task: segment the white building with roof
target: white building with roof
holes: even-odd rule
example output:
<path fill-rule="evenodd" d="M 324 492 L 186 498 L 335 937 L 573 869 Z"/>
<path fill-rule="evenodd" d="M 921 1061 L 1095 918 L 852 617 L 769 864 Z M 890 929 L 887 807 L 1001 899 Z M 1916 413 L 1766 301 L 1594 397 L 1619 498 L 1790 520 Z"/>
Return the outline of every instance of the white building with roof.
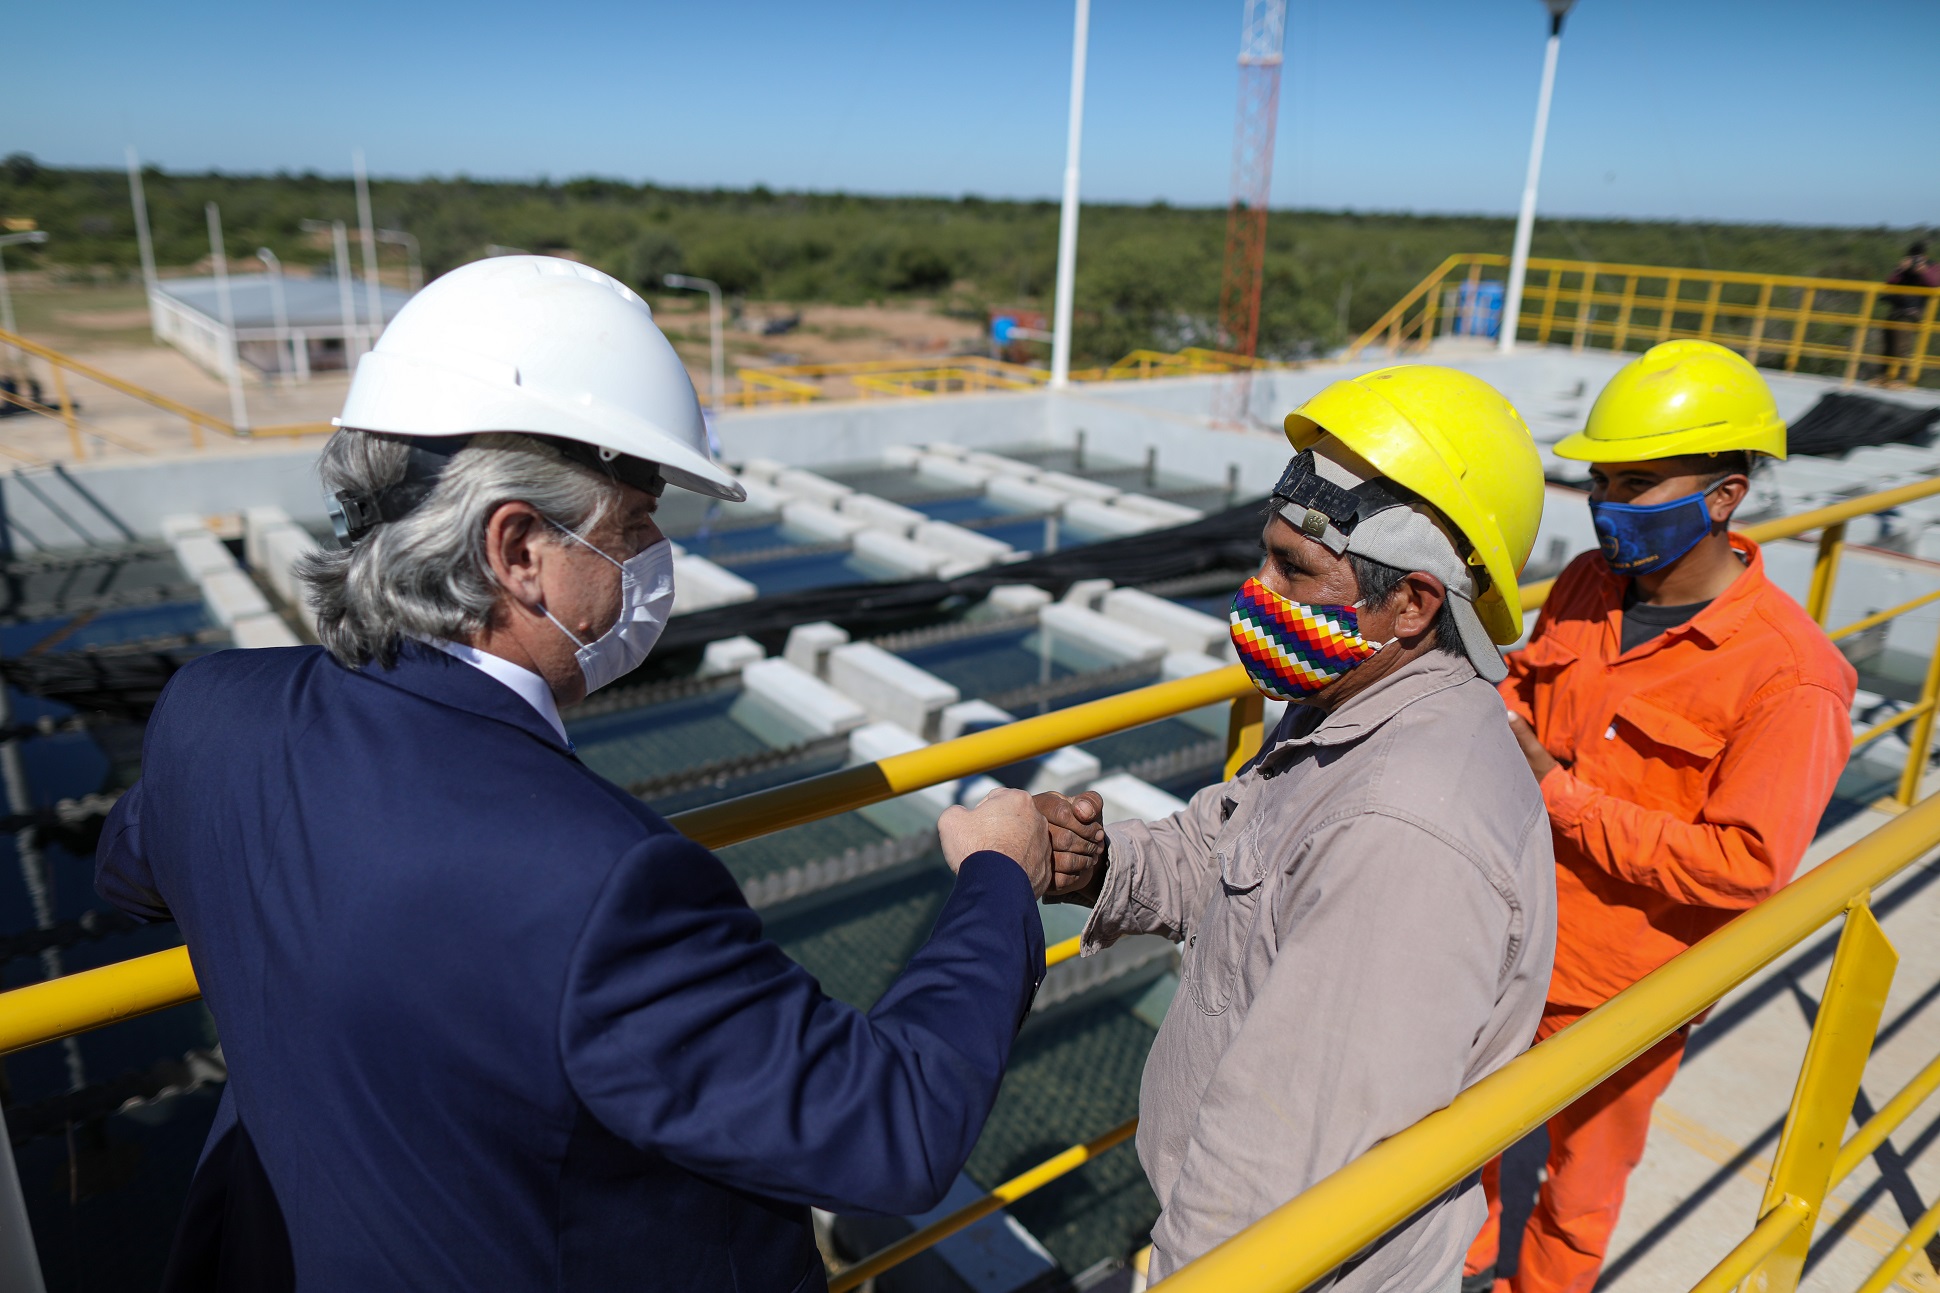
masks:
<path fill-rule="evenodd" d="M 369 349 L 378 333 L 410 297 L 406 292 L 380 286 L 381 319 L 373 325 L 365 281 L 353 275 L 346 283 L 335 278 L 263 274 L 229 275 L 230 311 L 238 357 L 264 374 L 292 374 L 301 381 L 317 370 L 339 370 L 348 366 L 348 358 Z M 230 336 L 223 319 L 217 279 L 207 276 L 156 281 L 149 295 L 156 339 L 174 346 L 214 375 L 225 376 Z"/>

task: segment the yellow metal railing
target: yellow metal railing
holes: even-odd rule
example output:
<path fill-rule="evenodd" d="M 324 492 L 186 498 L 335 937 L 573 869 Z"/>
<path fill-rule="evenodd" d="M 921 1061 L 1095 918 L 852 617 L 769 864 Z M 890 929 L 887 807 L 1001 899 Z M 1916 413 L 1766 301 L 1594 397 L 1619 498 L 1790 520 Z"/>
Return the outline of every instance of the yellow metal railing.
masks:
<path fill-rule="evenodd" d="M 53 385 L 53 403 L 44 405 L 22 395 L 0 392 L 0 398 L 31 412 L 60 419 L 66 429 L 71 455 L 78 461 L 88 457 L 85 439 L 88 435 L 134 453 L 145 454 L 154 451 L 81 415 L 81 403 L 71 394 L 70 381 L 90 382 L 184 420 L 193 448 L 205 447 L 205 433 L 214 433 L 234 439 L 253 437 L 287 437 L 330 434 L 335 428 L 327 422 L 254 427 L 242 432 L 228 421 L 185 404 L 25 337 L 0 330 L 0 344 L 41 360 L 47 366 Z M 39 464 L 39 460 L 11 448 L 8 454 Z"/>
<path fill-rule="evenodd" d="M 951 355 L 920 358 L 740 368 L 737 373 L 741 388 L 727 396 L 729 404 L 745 407 L 808 402 L 848 393 L 857 397 L 888 396 L 908 398 L 953 393 L 1039 389 L 1049 381 L 1049 370 L 973 355 Z M 1281 366 L 1266 360 L 1190 346 L 1177 352 L 1137 350 L 1107 367 L 1072 370 L 1073 382 L 1108 382 L 1216 374 Z"/>
<path fill-rule="evenodd" d="M 923 397 L 940 394 L 987 391 L 1016 391 L 1037 389 L 1044 380 L 1033 377 L 1026 379 L 990 372 L 977 367 L 952 365 L 940 367 L 853 376 L 850 381 L 864 396 Z"/>
<path fill-rule="evenodd" d="M 724 395 L 727 405 L 748 408 L 803 404 L 835 397 L 927 398 L 942 394 L 1041 389 L 1050 380 L 1048 370 L 975 355 L 951 355 L 917 358 L 738 368 L 738 389 Z M 54 400 L 50 405 L 0 391 L 0 399 L 64 423 L 73 459 L 87 458 L 87 435 L 137 454 L 152 449 L 80 416 L 80 403 L 69 396 L 69 379 L 92 382 L 185 421 L 193 448 L 202 449 L 210 433 L 234 439 L 329 435 L 334 429 L 330 423 L 320 422 L 238 428 L 222 418 L 194 408 L 24 337 L 0 331 L 0 345 L 9 345 L 46 363 L 54 385 Z M 1111 382 L 1213 374 L 1279 366 L 1268 361 L 1190 346 L 1177 352 L 1137 350 L 1109 366 L 1072 371 L 1074 382 Z M 35 466 L 44 460 L 14 446 L 0 446 L 0 452 Z"/>
<path fill-rule="evenodd" d="M 1906 287 L 1864 281 L 1551 259 L 1531 259 L 1519 317 L 1517 339 L 1576 348 L 1638 351 L 1671 338 L 1702 338 L 1737 349 L 1755 364 L 1840 377 L 1849 383 L 1866 377 L 1910 385 L 1940 383 L 1940 288 Z M 1505 280 L 1509 258 L 1488 253 L 1450 256 L 1348 347 L 1349 359 L 1373 345 L 1397 355 L 1421 349 L 1436 338 L 1475 330 L 1480 320 L 1481 285 Z"/>
<path fill-rule="evenodd" d="M 1896 960 L 1867 907 L 1867 894 L 1940 843 L 1940 796 L 1933 796 L 1813 870 L 1572 1025 L 1458 1096 L 1451 1105 L 1392 1137 L 1164 1282 L 1171 1293 L 1218 1289 L 1221 1293 L 1293 1293 L 1320 1278 L 1842 913 L 1847 916 L 1761 1213 L 1752 1233 L 1698 1288 L 1726 1289 L 1758 1271 L 1753 1287 L 1775 1293 L 1794 1287 L 1812 1224 L 1837 1173 L 1857 1167 L 1865 1142 L 1877 1145 L 1940 1081 L 1931 1066 L 1842 1147 L 1838 1135 L 1848 1116 Z"/>
<path fill-rule="evenodd" d="M 1390 1140 L 1167 1282 L 1183 1288 L 1298 1289 L 1327 1271 L 1609 1075 L 1850 905 L 1859 915 L 1846 936 L 1870 923 L 1862 895 L 1940 841 L 1940 795 L 1911 810 L 1465 1094 L 1444 1111 Z M 1231 777 L 1262 743 L 1262 701 L 1239 665 L 1086 703 L 687 812 L 670 819 L 683 834 L 714 849 L 1016 763 L 1071 745 L 1215 704 L 1230 704 L 1225 774 Z M 193 1000 L 200 996 L 186 948 L 176 948 L 0 993 L 0 1056 Z M 1820 1022 L 1845 1020 L 1817 1070 L 1809 1057 L 1793 1116 L 1844 1119 L 1851 1108 L 1852 1055 L 1864 1058 L 1872 1033 L 1865 1011 L 1892 950 L 1868 934 L 1835 964 L 1833 983 L 1859 985 L 1828 992 Z M 1771 1201 L 1739 1261 L 1750 1271 L 1809 1228 L 1827 1188 L 1848 1174 L 1940 1084 L 1940 1060 L 1934 1061 L 1827 1162 L 1827 1181 L 1815 1185 L 1817 1166 Z M 1098 1156 L 1134 1133 L 1135 1119 L 1029 1169 L 978 1201 L 830 1277 L 835 1293 L 843 1292 Z M 1939 478 L 1743 528 L 1760 544 L 1819 532 L 1818 554 L 1806 607 L 1822 626 L 1827 619 L 1847 521 L 1940 493 Z M 1911 807 L 1928 760 L 1936 705 L 1940 703 L 1939 641 L 1918 703 L 1855 739 L 1856 747 L 1908 722 L 1915 724 L 1897 793 L 1884 807 Z M 1937 590 L 1830 631 L 1835 641 L 1940 600 Z M 1553 581 L 1525 584 L 1522 599 L 1531 613 L 1542 605 Z M 1077 955 L 1074 937 L 1047 949 L 1050 966 Z M 1916 1226 L 1908 1253 L 1924 1242 Z"/>

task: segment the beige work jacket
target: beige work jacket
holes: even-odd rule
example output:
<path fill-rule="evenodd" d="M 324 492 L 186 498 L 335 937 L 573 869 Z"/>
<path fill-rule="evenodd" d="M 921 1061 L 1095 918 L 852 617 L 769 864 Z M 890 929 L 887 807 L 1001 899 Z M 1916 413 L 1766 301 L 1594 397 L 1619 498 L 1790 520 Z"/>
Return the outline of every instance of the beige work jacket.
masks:
<path fill-rule="evenodd" d="M 1181 985 L 1154 1043 L 1143 1077 L 1137 1151 L 1164 1210 L 1152 1232 L 1155 1282 L 1435 1109 L 1527 1047 L 1542 1013 L 1556 936 L 1551 832 L 1537 785 L 1508 729 L 1503 701 L 1465 659 L 1431 651 L 1327 713 L 1292 705 L 1259 759 L 1232 781 L 1204 789 L 1170 819 L 1111 825 L 1108 873 L 1083 937 L 1087 954 L 1131 933 L 1160 933 L 1184 944 Z M 1334 1286 L 1340 1291 L 1427 1290 L 1449 1285 L 1485 1214 L 1480 1190 L 1472 1178 L 1340 1269 Z"/>

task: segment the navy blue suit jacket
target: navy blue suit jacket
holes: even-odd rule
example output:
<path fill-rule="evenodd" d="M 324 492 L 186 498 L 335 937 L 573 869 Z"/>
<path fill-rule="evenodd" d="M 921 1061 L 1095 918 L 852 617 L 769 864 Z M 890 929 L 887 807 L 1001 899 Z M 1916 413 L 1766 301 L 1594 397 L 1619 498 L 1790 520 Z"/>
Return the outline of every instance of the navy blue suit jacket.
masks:
<path fill-rule="evenodd" d="M 473 666 L 413 645 L 394 668 L 346 669 L 315 647 L 225 652 L 191 664 L 172 679 L 148 727 L 141 782 L 117 803 L 99 845 L 97 887 L 124 911 L 179 921 L 222 1041 L 231 1078 L 178 1235 L 170 1279 L 176 1286 L 254 1289 L 293 1282 L 314 1293 L 401 1289 L 797 1290 L 824 1286 L 807 1208 L 911 1214 L 935 1205 L 962 1167 L 992 1106 L 1011 1043 L 1044 970 L 1042 928 L 1023 870 L 998 853 L 969 857 L 930 939 L 869 1013 L 833 1001 L 769 940 L 722 864 L 628 794 L 585 769 L 526 701 Z"/>

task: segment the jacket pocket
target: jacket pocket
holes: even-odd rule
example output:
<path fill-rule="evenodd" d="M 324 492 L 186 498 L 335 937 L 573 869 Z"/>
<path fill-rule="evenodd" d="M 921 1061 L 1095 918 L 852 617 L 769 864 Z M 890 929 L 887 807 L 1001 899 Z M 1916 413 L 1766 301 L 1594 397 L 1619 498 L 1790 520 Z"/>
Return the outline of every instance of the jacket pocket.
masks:
<path fill-rule="evenodd" d="M 1220 875 L 1196 929 L 1189 935 L 1181 973 L 1204 1014 L 1221 1015 L 1230 1003 L 1256 921 L 1270 859 L 1262 845 L 1264 816 L 1256 816 L 1231 840 L 1219 840 L 1214 847 Z"/>
<path fill-rule="evenodd" d="M 1647 742 L 1640 751 L 1676 767 L 1705 766 L 1722 751 L 1726 743 L 1723 737 L 1643 693 L 1637 693 L 1625 698 L 1617 707 L 1614 721 L 1630 728 Z"/>

